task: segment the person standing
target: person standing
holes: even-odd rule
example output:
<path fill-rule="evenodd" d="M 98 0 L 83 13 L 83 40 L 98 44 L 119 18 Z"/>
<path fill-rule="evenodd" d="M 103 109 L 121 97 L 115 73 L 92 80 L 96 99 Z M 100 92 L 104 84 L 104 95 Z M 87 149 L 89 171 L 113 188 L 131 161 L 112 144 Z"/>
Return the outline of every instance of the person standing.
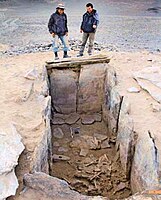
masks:
<path fill-rule="evenodd" d="M 67 36 L 68 36 L 67 16 L 64 11 L 65 10 L 65 6 L 63 4 L 59 4 L 57 8 L 56 7 L 56 12 L 51 15 L 48 23 L 48 27 L 49 31 L 53 38 L 53 45 L 52 43 L 54 53 L 55 55 L 55 59 L 57 60 L 59 59 L 58 55 L 59 43 L 59 39 L 60 39 L 63 45 L 64 54 L 63 58 L 69 58 L 68 54 L 67 53 L 69 49 L 68 46 Z"/>
<path fill-rule="evenodd" d="M 99 23 L 99 17 L 97 11 L 93 8 L 93 4 L 92 3 L 88 3 L 86 6 L 87 12 L 83 15 L 83 19 L 81 25 L 80 32 L 83 33 L 82 42 L 81 46 L 78 57 L 83 56 L 84 51 L 87 41 L 88 39 L 89 41 L 88 54 L 91 55 L 92 55 L 94 43 L 95 35 L 97 27 Z"/>

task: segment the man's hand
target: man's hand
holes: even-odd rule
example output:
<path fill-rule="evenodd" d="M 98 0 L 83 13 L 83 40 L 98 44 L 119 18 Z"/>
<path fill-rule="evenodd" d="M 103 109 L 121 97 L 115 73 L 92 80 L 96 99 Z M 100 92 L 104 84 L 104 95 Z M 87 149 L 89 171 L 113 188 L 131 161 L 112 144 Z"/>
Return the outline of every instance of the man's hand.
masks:
<path fill-rule="evenodd" d="M 81 33 L 84 31 L 81 29 L 80 32 Z"/>
<path fill-rule="evenodd" d="M 68 32 L 66 32 L 65 35 L 68 36 Z"/>
<path fill-rule="evenodd" d="M 55 33 L 51 33 L 52 37 L 55 37 Z"/>
<path fill-rule="evenodd" d="M 98 27 L 95 25 L 93 25 L 93 28 L 96 29 Z"/>

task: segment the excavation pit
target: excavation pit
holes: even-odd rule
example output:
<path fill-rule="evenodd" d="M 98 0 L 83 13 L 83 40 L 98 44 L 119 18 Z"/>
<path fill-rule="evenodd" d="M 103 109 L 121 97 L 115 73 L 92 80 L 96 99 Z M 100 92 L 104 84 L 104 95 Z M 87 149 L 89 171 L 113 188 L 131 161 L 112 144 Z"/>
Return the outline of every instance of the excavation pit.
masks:
<path fill-rule="evenodd" d="M 122 101 L 121 97 L 118 104 L 116 104 L 116 113 L 112 113 L 113 117 L 111 119 L 111 113 L 107 111 L 113 102 L 110 102 L 109 94 L 113 88 L 108 85 L 109 81 L 109 59 L 105 58 L 93 59 L 89 60 L 75 61 L 75 62 L 49 63 L 47 67 L 50 86 L 50 93 L 52 101 L 52 117 L 51 121 L 52 139 L 52 163 L 50 171 L 50 175 L 67 181 L 72 189 L 89 196 L 101 196 L 108 197 L 111 199 L 121 199 L 129 197 L 131 194 L 131 189 L 129 175 L 126 170 L 122 168 L 122 164 L 120 160 L 120 154 L 117 142 L 118 116 L 120 111 L 119 109 Z M 115 73 L 112 73 L 112 79 L 115 80 Z M 114 124 L 113 128 L 110 124 Z"/>

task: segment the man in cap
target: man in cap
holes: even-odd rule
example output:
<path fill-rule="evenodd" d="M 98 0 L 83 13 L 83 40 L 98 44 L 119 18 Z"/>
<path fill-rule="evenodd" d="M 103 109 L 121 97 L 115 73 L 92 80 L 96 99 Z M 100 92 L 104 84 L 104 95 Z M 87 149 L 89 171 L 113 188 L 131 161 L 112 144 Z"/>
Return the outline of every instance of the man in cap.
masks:
<path fill-rule="evenodd" d="M 93 48 L 94 44 L 95 35 L 96 31 L 99 21 L 99 17 L 97 11 L 93 8 L 93 4 L 89 3 L 86 6 L 86 8 L 87 12 L 83 15 L 83 19 L 81 25 L 80 32 L 83 33 L 82 42 L 80 50 L 78 57 L 83 55 L 86 43 L 87 43 L 87 40 L 89 40 L 88 54 L 91 55 L 92 55 Z"/>
<path fill-rule="evenodd" d="M 68 36 L 67 18 L 67 16 L 64 12 L 65 8 L 63 4 L 59 4 L 57 8 L 56 7 L 56 12 L 52 14 L 49 20 L 48 27 L 49 31 L 53 38 L 53 45 L 52 43 L 54 54 L 55 54 L 55 58 L 56 60 L 59 59 L 58 54 L 58 49 L 59 39 L 60 39 L 63 45 L 64 54 L 63 58 L 67 58 L 70 57 L 67 53 L 69 49 L 68 48 L 67 36 Z"/>

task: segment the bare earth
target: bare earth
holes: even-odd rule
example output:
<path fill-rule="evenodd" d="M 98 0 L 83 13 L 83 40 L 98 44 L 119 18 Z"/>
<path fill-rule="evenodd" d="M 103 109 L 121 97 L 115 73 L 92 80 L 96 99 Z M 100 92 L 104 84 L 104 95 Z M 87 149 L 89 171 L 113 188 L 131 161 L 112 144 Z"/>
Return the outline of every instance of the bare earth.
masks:
<path fill-rule="evenodd" d="M 27 54 L 24 49 L 28 46 L 31 46 L 43 44 L 47 45 L 51 43 L 51 39 L 47 29 L 47 23 L 50 15 L 54 12 L 58 1 L 20 1 L 17 0 L 13 1 L 0 1 L 0 64 L 1 68 L 0 75 L 0 92 L 1 96 L 0 101 L 0 128 L 5 131 L 9 129 L 11 122 L 15 124 L 17 130 L 22 137 L 22 141 L 25 145 L 25 149 L 19 159 L 19 164 L 16 169 L 16 174 L 18 177 L 20 186 L 15 197 L 7 198 L 11 200 L 44 200 L 41 194 L 31 189 L 22 194 L 23 188 L 23 183 L 22 181 L 24 174 L 30 172 L 33 158 L 33 153 L 39 141 L 44 128 L 42 116 L 42 99 L 39 97 L 42 90 L 42 74 L 45 61 L 53 60 L 53 54 L 49 49 L 45 52 L 33 53 Z M 133 74 L 147 67 L 152 68 L 161 66 L 161 45 L 160 41 L 161 35 L 161 9 L 156 10 L 147 10 L 150 8 L 160 8 L 161 2 L 149 0 L 148 1 L 128 0 L 115 1 L 109 0 L 100 0 L 102 1 L 92 0 L 100 15 L 100 23 L 95 40 L 103 45 L 107 45 L 111 51 L 103 51 L 100 53 L 107 54 L 111 59 L 110 64 L 116 70 L 118 83 L 117 86 L 122 96 L 127 96 L 131 106 L 131 110 L 130 114 L 134 122 L 135 131 L 142 137 L 149 132 L 151 133 L 158 151 L 158 155 L 161 155 L 161 107 L 159 103 L 150 96 L 148 92 L 140 88 L 138 84 L 133 78 Z M 70 1 L 63 0 L 66 4 L 70 34 L 69 39 L 80 39 L 79 27 L 84 11 L 85 0 L 79 1 L 74 0 Z M 38 77 L 34 80 L 29 80 L 24 77 L 26 73 L 32 69 L 36 69 L 38 73 Z M 129 93 L 127 90 L 132 87 L 137 87 L 141 91 L 138 93 Z M 20 55 L 11 57 L 9 53 L 5 54 L 3 53 L 12 50 Z M 153 105 L 160 107 L 160 111 L 154 112 Z M 71 51 L 69 55 L 76 56 L 76 52 Z M 55 200 L 64 200 L 64 198 L 59 199 L 55 197 Z M 159 158 L 159 163 L 161 163 L 161 158 Z M 157 93 L 157 89 L 153 91 Z M 59 170 L 56 175 L 58 176 Z"/>
<path fill-rule="evenodd" d="M 26 149 L 20 158 L 20 163 L 16 170 L 20 183 L 20 187 L 16 195 L 18 196 L 10 199 L 21 199 L 18 194 L 22 189 L 22 178 L 25 173 L 30 171 L 30 164 L 32 160 L 32 154 L 41 134 L 43 128 L 41 109 L 41 99 L 38 99 L 38 95 L 41 90 L 41 74 L 45 61 L 50 60 L 53 56 L 53 52 L 48 52 L 46 53 L 39 53 L 22 55 L 13 57 L 2 58 L 0 61 L 1 70 L 0 83 L 0 90 L 1 94 L 0 103 L 0 116 L 1 114 L 0 127 L 4 129 L 4 130 L 8 128 L 10 123 L 14 122 L 23 139 Z M 151 54 L 145 51 L 134 53 L 124 52 L 105 52 L 111 59 L 110 65 L 112 65 L 116 70 L 119 82 L 118 86 L 123 95 L 127 95 L 131 106 L 131 115 L 134 120 L 136 131 L 142 135 L 149 130 L 154 136 L 159 153 L 161 153 L 161 146 L 159 138 L 161 133 L 161 129 L 160 125 L 161 121 L 161 112 L 153 112 L 152 108 L 152 104 L 156 104 L 156 102 L 147 92 L 143 90 L 139 93 L 131 93 L 127 92 L 127 89 L 133 86 L 139 88 L 138 84 L 133 78 L 133 73 L 149 66 L 153 67 L 161 65 L 161 54 Z M 39 77 L 35 80 L 28 80 L 24 78 L 26 72 L 34 68 L 38 69 Z M 24 100 L 31 86 L 34 82 L 34 86 L 32 92 L 27 100 Z M 74 56 L 74 52 L 69 53 Z M 34 197 L 31 198 L 34 200 Z"/>

